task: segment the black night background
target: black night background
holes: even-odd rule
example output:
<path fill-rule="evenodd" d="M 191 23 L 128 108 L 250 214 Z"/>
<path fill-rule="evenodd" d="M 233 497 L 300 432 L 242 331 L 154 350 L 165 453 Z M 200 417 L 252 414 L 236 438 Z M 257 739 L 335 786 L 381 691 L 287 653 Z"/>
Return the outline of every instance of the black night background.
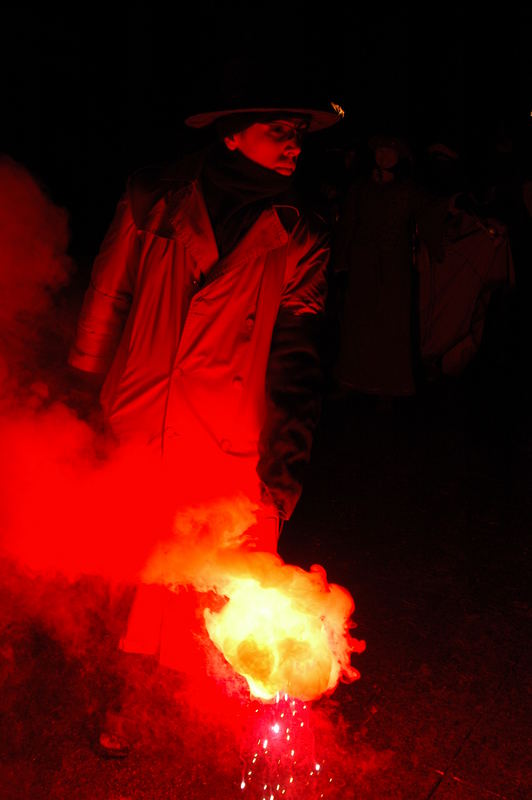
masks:
<path fill-rule="evenodd" d="M 195 8 L 134 2 L 127 4 L 95 4 L 54 9 L 54 4 L 12 6 L 5 12 L 2 53 L 3 101 L 2 150 L 26 165 L 45 183 L 56 202 L 70 208 L 76 245 L 97 247 L 128 173 L 147 164 L 173 159 L 197 146 L 197 135 L 184 127 L 183 119 L 211 101 L 225 63 L 233 58 L 260 57 L 278 67 L 286 64 L 286 79 L 342 104 L 346 111 L 345 130 L 331 132 L 332 142 L 363 138 L 382 129 L 407 137 L 418 146 L 447 136 L 465 151 L 477 171 L 499 137 L 512 136 L 519 159 L 530 160 L 532 56 L 530 47 L 531 15 L 525 11 L 495 15 L 486 11 L 437 9 L 383 13 L 334 3 L 314 8 L 302 3 L 273 3 L 258 10 L 252 3 L 203 3 Z"/>

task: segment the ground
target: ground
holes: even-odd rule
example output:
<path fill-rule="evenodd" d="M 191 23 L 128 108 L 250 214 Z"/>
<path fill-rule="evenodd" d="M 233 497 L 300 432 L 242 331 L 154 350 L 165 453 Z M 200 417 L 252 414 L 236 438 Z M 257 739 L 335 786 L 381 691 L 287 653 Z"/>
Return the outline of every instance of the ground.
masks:
<path fill-rule="evenodd" d="M 530 757 L 530 576 L 527 563 L 528 533 L 532 519 L 531 473 L 532 433 L 526 401 L 500 383 L 502 374 L 481 373 L 474 378 L 434 387 L 428 395 L 390 408 L 355 399 L 349 404 L 331 395 L 327 397 L 300 505 L 284 531 L 279 550 L 286 561 L 308 568 L 313 562 L 324 565 L 330 581 L 347 587 L 355 599 L 356 636 L 367 641 L 367 650 L 353 659 L 362 677 L 315 704 L 316 752 L 333 779 L 324 790 L 323 797 L 359 800 L 491 800 L 524 800 L 532 796 L 532 767 Z M 102 601 L 93 606 L 88 624 L 92 644 L 84 650 L 64 643 L 26 611 L 17 594 L 2 594 L 12 620 L 2 629 L 1 666 L 0 784 L 2 800 L 195 800 L 240 797 L 241 764 L 238 737 L 225 736 L 222 724 L 210 725 L 179 704 L 179 681 L 166 675 L 159 685 L 151 674 L 148 703 L 163 732 L 150 738 L 123 760 L 104 760 L 95 748 L 98 710 L 112 683 L 112 632 L 106 627 L 105 612 L 123 603 L 98 585 Z M 64 588 L 64 603 L 78 607 L 89 590 L 84 582 Z M 314 797 L 304 788 L 298 797 Z"/>

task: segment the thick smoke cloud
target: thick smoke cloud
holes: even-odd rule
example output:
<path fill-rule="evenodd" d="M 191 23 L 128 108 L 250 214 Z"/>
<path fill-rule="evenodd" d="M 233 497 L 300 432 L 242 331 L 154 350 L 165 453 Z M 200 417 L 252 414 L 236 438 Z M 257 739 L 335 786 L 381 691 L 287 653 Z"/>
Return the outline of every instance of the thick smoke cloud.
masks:
<path fill-rule="evenodd" d="M 34 179 L 22 166 L 5 156 L 0 156 L 0 404 L 2 409 L 17 396 L 21 387 L 33 381 L 37 371 L 37 332 L 53 304 L 53 292 L 66 284 L 72 271 L 72 264 L 67 252 L 69 235 L 67 213 L 52 203 Z M 45 390 L 41 387 L 35 389 L 36 395 Z"/>
<path fill-rule="evenodd" d="M 68 325 L 57 304 L 57 291 L 66 286 L 74 270 L 74 265 L 68 254 L 69 235 L 68 214 L 52 202 L 45 190 L 24 167 L 6 156 L 0 156 L 0 439 L 2 451 L 0 462 L 0 545 L 2 590 L 0 633 L 5 644 L 2 676 L 7 679 L 15 670 L 20 674 L 14 643 L 21 645 L 32 636 L 36 625 L 42 626 L 77 654 L 87 649 L 90 625 L 87 617 L 101 602 L 102 586 L 67 594 L 66 576 L 54 564 L 52 569 L 41 569 L 37 555 L 39 550 L 45 551 L 49 531 L 54 528 L 55 512 L 68 492 L 68 484 L 58 470 L 59 463 L 73 476 L 76 462 L 87 464 L 87 453 L 94 454 L 94 434 L 72 409 L 57 400 L 68 396 L 70 389 L 64 378 L 64 368 L 59 376 L 52 370 L 57 360 L 62 360 L 68 334 Z"/>
<path fill-rule="evenodd" d="M 2 328 L 3 348 L 10 347 L 14 340 L 5 341 L 4 337 L 6 330 L 22 315 L 34 316 L 49 309 L 51 297 L 50 293 L 67 283 L 72 267 L 67 251 L 69 237 L 67 212 L 52 203 L 34 179 L 23 167 L 4 155 L 0 160 L 0 242 L 2 257 L 0 261 L 0 321 Z"/>

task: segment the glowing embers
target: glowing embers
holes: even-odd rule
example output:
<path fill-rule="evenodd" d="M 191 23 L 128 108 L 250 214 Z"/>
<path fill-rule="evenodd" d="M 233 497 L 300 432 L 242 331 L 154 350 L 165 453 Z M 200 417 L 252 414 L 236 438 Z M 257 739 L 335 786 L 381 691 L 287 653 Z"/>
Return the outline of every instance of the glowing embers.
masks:
<path fill-rule="evenodd" d="M 250 705 L 248 727 L 243 737 L 241 756 L 244 765 L 240 787 L 243 797 L 264 800 L 273 800 L 294 798 L 325 798 L 333 779 L 327 772 L 326 765 L 316 758 L 314 737 L 310 704 L 283 695 L 270 704 L 254 702 Z"/>
<path fill-rule="evenodd" d="M 279 558 L 268 554 L 255 554 L 256 558 L 248 560 L 244 569 L 227 576 L 223 592 L 228 600 L 220 611 L 205 611 L 205 622 L 210 637 L 236 672 L 246 677 L 252 696 L 267 700 L 284 693 L 301 700 L 311 700 L 333 691 L 340 679 L 350 681 L 360 676 L 350 663 L 351 652 L 364 650 L 364 643 L 352 639 L 348 631 L 354 604 L 350 594 L 343 588 L 327 582 L 324 569 L 316 566 L 308 573 L 297 567 L 283 564 Z"/>

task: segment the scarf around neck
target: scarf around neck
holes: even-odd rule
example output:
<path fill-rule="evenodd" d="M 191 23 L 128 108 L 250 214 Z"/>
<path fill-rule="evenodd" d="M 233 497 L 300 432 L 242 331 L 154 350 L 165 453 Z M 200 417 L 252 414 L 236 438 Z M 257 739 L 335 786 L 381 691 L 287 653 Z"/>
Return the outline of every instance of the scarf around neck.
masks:
<path fill-rule="evenodd" d="M 246 157 L 237 150 L 231 152 L 221 141 L 210 149 L 206 157 L 200 179 L 204 197 L 213 228 L 220 256 L 224 256 L 233 250 L 236 245 L 266 208 L 272 206 L 274 201 L 293 187 L 293 176 L 283 176 L 254 162 Z"/>

